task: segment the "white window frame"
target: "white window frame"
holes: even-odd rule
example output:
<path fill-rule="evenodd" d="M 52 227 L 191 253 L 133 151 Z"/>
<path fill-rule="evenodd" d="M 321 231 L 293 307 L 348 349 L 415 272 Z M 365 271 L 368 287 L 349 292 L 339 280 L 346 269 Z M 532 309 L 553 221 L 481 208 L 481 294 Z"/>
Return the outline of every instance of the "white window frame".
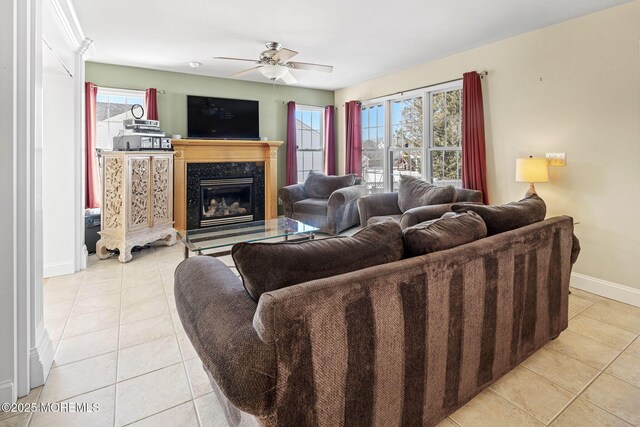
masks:
<path fill-rule="evenodd" d="M 145 90 L 138 90 L 115 88 L 107 87 L 103 87 L 99 86 L 97 96 L 101 95 L 112 96 L 121 96 L 126 98 L 133 97 L 141 97 L 144 104 L 146 94 Z M 146 106 L 143 106 L 145 110 L 142 118 L 145 119 L 147 118 Z M 112 150 L 113 145 L 113 141 L 109 141 L 108 145 Z M 98 136 L 96 134 L 96 139 Z"/>
<path fill-rule="evenodd" d="M 436 85 L 363 101 L 361 103 L 363 107 L 383 104 L 384 108 L 384 123 L 385 127 L 384 138 L 384 191 L 389 192 L 393 191 L 392 186 L 392 178 L 393 174 L 391 158 L 394 151 L 402 151 L 406 149 L 391 147 L 392 133 L 391 126 L 391 106 L 392 102 L 400 100 L 413 98 L 421 96 L 423 103 L 423 136 L 424 140 L 421 153 L 422 157 L 422 172 L 421 177 L 423 180 L 431 182 L 431 151 L 444 151 L 441 147 L 432 147 L 433 135 L 433 130 L 431 125 L 432 115 L 432 96 L 436 93 L 443 92 L 462 87 L 462 79 Z M 462 148 L 449 147 L 447 150 L 456 151 L 461 151 Z M 453 185 L 461 186 L 461 181 Z"/>
<path fill-rule="evenodd" d="M 310 105 L 296 104 L 295 108 L 296 112 L 301 111 L 318 112 L 319 114 L 320 121 L 319 125 L 320 149 L 316 149 L 300 148 L 300 143 L 297 139 L 298 129 L 296 125 L 296 156 L 298 156 L 298 153 L 311 152 L 316 153 L 320 152 L 322 160 L 324 166 L 324 119 L 324 107 L 312 106 Z M 297 177 L 301 169 L 298 163 L 298 170 L 296 171 Z M 303 183 L 306 176 L 304 176 L 302 181 L 298 181 L 298 183 Z M 296 161 L 298 160 L 296 157 Z M 297 119 L 296 122 L 297 125 Z"/>

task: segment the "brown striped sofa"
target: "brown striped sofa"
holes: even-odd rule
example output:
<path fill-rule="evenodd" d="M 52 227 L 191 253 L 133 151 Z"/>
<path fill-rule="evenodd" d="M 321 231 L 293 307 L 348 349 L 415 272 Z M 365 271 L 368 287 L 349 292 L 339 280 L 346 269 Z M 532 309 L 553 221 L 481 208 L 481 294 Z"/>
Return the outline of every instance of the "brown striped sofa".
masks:
<path fill-rule="evenodd" d="M 567 328 L 573 229 L 572 217 L 560 216 L 446 250 L 264 293 L 256 304 L 244 290 L 240 279 L 219 260 L 204 256 L 189 259 L 179 266 L 174 277 L 177 307 L 185 329 L 203 363 L 231 426 L 434 426 Z"/>

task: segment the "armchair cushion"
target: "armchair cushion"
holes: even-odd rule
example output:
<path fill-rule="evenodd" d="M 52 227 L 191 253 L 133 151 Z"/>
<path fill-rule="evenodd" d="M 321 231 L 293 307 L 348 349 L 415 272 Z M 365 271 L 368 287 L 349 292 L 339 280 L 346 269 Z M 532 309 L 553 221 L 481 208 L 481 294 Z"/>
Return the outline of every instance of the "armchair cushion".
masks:
<path fill-rule="evenodd" d="M 420 206 L 453 203 L 456 197 L 456 189 L 452 185 L 442 186 L 436 186 L 416 177 L 408 176 L 402 176 L 398 193 L 398 206 L 403 213 L 412 208 Z"/>
<path fill-rule="evenodd" d="M 320 215 L 325 216 L 327 215 L 328 200 L 320 198 L 310 198 L 302 200 L 293 203 L 293 212 L 303 214 Z"/>
<path fill-rule="evenodd" d="M 351 186 L 355 184 L 356 176 L 352 174 L 341 176 L 327 176 L 320 172 L 310 171 L 308 176 L 304 183 L 304 187 L 307 197 L 312 198 L 321 198 L 328 199 L 333 192 L 341 188 Z"/>
<path fill-rule="evenodd" d="M 350 237 L 336 237 L 298 242 L 262 243 L 240 243 L 233 246 L 232 257 L 241 276 L 246 290 L 253 299 L 258 301 L 262 293 L 313 280 L 337 275 L 377 265 L 400 260 L 403 254 L 402 232 L 398 223 L 393 220 L 367 227 Z"/>
<path fill-rule="evenodd" d="M 369 218 L 367 222 L 368 225 L 370 225 L 387 221 L 391 219 L 397 222 L 400 222 L 402 215 L 403 214 L 391 214 L 387 215 L 375 216 Z"/>
<path fill-rule="evenodd" d="M 418 224 L 403 230 L 403 236 L 405 252 L 405 257 L 410 257 L 422 255 L 429 253 L 452 248 L 458 246 L 486 237 L 487 233 L 487 229 L 484 222 L 480 216 L 474 212 L 470 212 L 457 214 L 450 212 L 445 214 L 440 218 Z"/>
<path fill-rule="evenodd" d="M 546 215 L 546 204 L 536 193 L 531 196 L 516 202 L 512 202 L 501 206 L 470 204 L 454 204 L 451 209 L 453 212 L 467 212 L 471 211 L 475 212 L 481 216 L 485 223 L 487 228 L 487 235 L 491 236 L 497 234 L 525 226 L 536 222 L 543 221 Z"/>

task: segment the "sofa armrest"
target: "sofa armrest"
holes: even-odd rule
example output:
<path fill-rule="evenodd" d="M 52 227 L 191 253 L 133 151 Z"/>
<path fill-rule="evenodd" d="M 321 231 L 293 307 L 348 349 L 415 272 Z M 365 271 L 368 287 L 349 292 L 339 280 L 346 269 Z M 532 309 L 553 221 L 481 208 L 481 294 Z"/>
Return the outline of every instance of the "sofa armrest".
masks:
<path fill-rule="evenodd" d="M 398 192 L 392 192 L 390 193 L 380 193 L 363 196 L 359 198 L 357 203 L 360 217 L 360 223 L 362 227 L 366 226 L 369 218 L 376 216 L 393 215 L 397 215 L 402 213 L 398 205 Z"/>
<path fill-rule="evenodd" d="M 336 209 L 345 204 L 356 201 L 359 198 L 368 194 L 368 191 L 365 185 L 354 185 L 352 186 L 344 187 L 337 190 L 333 192 L 330 196 L 328 200 L 328 209 Z"/>
<path fill-rule="evenodd" d="M 291 218 L 293 215 L 293 204 L 298 201 L 306 199 L 307 197 L 304 187 L 304 184 L 296 184 L 283 187 L 278 191 L 278 197 L 283 201 L 284 216 Z"/>
<path fill-rule="evenodd" d="M 444 204 L 420 206 L 407 210 L 402 216 L 400 222 L 401 228 L 404 229 L 423 222 L 439 218 L 444 214 L 450 211 L 453 204 L 449 203 L 450 204 Z"/>
<path fill-rule="evenodd" d="M 275 383 L 276 361 L 275 348 L 260 339 L 252 323 L 257 305 L 250 297 L 243 287 L 241 280 L 225 265 L 217 259 L 207 256 L 197 256 L 184 261 L 175 270 L 175 297 L 177 310 L 186 333 L 206 369 L 227 398 L 237 408 L 255 415 L 265 415 L 272 412 L 275 399 Z"/>
<path fill-rule="evenodd" d="M 483 203 L 483 195 L 481 191 L 468 189 L 458 188 L 456 191 L 456 202 L 468 202 Z"/>

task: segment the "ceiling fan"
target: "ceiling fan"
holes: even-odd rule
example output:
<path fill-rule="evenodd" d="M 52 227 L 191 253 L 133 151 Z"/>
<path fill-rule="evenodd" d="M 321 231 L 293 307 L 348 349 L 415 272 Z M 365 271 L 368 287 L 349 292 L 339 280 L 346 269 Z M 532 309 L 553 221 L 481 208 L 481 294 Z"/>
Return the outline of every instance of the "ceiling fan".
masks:
<path fill-rule="evenodd" d="M 255 63 L 259 65 L 234 74 L 229 77 L 239 77 L 250 73 L 254 71 L 258 71 L 265 77 L 274 82 L 281 79 L 287 85 L 297 83 L 297 79 L 289 72 L 293 69 L 300 70 L 318 71 L 330 73 L 334 70 L 332 66 L 291 61 L 289 60 L 299 53 L 284 47 L 278 42 L 266 42 L 267 50 L 261 52 L 258 60 L 224 57 L 214 57 L 214 59 L 232 60 Z"/>

